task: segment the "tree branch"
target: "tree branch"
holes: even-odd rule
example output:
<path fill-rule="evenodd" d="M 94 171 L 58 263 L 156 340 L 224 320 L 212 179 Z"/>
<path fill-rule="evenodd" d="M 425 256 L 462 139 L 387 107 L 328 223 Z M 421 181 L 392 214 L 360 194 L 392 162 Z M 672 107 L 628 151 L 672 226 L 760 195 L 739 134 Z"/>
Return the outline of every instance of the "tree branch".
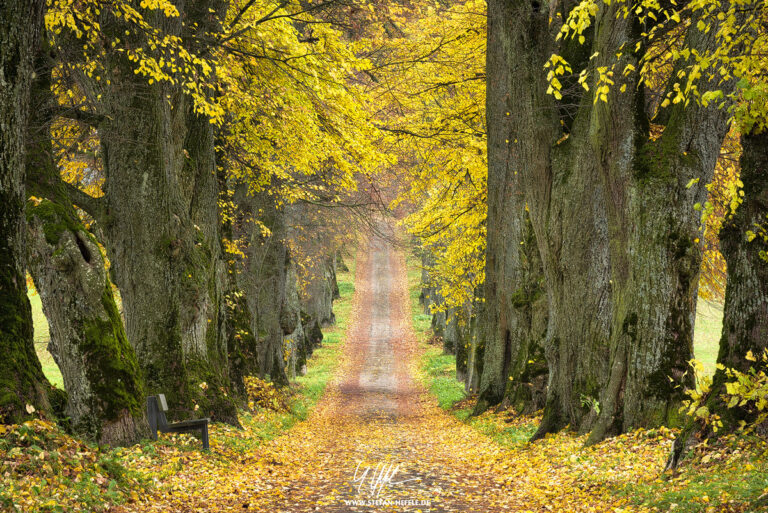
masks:
<path fill-rule="evenodd" d="M 61 180 L 72 202 L 86 212 L 98 222 L 103 225 L 106 212 L 106 202 L 104 197 L 95 197 L 88 194 L 68 182 Z"/>
<path fill-rule="evenodd" d="M 105 116 L 89 112 L 73 107 L 59 106 L 53 110 L 52 115 L 77 121 L 93 127 L 97 128 L 106 120 Z"/>

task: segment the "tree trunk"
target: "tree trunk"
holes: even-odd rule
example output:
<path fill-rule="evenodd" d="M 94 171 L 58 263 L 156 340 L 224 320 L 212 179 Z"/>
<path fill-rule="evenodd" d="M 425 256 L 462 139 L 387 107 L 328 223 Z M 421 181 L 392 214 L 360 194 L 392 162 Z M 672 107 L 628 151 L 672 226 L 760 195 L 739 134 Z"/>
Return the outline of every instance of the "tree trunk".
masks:
<path fill-rule="evenodd" d="M 524 239 L 524 205 L 528 205 L 530 218 L 541 259 L 548 305 L 548 326 L 543 345 L 549 369 L 546 405 L 543 420 L 535 438 L 568 425 L 585 430 L 593 420 L 590 410 L 582 405 L 586 398 L 597 398 L 607 373 L 606 357 L 610 319 L 608 248 L 603 189 L 587 143 L 589 100 L 566 96 L 563 103 L 582 105 L 576 114 L 558 112 L 558 105 L 547 92 L 544 65 L 554 52 L 563 53 L 576 67 L 589 56 L 589 48 L 556 49 L 549 20 L 550 12 L 547 4 L 494 0 L 489 3 L 489 38 L 505 48 L 504 59 L 488 66 L 489 78 L 496 75 L 495 66 L 501 66 L 509 76 L 506 84 L 498 85 L 506 103 L 488 107 L 489 127 L 493 108 L 508 120 L 508 130 L 497 136 L 496 145 L 506 144 L 509 172 L 519 185 L 508 190 L 525 192 L 525 203 L 515 197 L 504 199 L 515 207 L 506 207 L 517 228 L 507 244 L 519 246 Z M 489 197 L 489 255 L 501 253 L 491 239 L 492 201 Z M 513 333 L 522 324 L 516 319 L 507 322 L 510 343 L 518 343 Z M 498 402 L 505 389 L 497 376 L 493 396 Z M 509 296 L 521 286 L 516 278 L 505 286 Z M 510 249 L 506 258 L 520 260 L 516 251 Z M 507 340 L 506 330 L 495 335 L 502 341 Z M 492 183 L 489 174 L 489 191 L 499 190 Z M 489 149 L 489 166 L 495 152 Z M 496 360 L 505 363 L 500 355 Z"/>
<path fill-rule="evenodd" d="M 504 24 L 508 30 L 508 20 L 512 13 L 510 2 L 490 2 L 489 7 L 489 20 L 487 62 L 487 88 L 486 105 L 488 132 L 488 203 L 485 300 L 479 329 L 480 343 L 484 347 L 483 372 L 479 388 L 480 394 L 474 411 L 476 415 L 491 406 L 513 398 L 516 408 L 524 408 L 523 398 L 531 384 L 526 382 L 534 366 L 545 362 L 540 347 L 544 334 L 533 322 L 534 304 L 541 304 L 544 298 L 543 273 L 534 234 L 528 218 L 521 177 L 516 167 L 519 163 L 509 149 L 513 136 L 514 118 L 510 114 L 516 107 L 517 98 L 513 94 L 516 75 L 510 72 L 517 50 L 508 31 L 497 25 Z"/>
<path fill-rule="evenodd" d="M 693 355 L 693 333 L 702 249 L 699 212 L 693 208 L 696 203 L 703 204 L 708 196 L 705 185 L 711 182 L 721 146 L 728 129 L 728 108 L 702 107 L 694 102 L 676 104 L 663 111 L 666 123 L 660 137 L 650 141 L 643 86 L 638 88 L 635 80 L 627 79 L 627 89 L 637 94 L 619 95 L 593 112 L 592 135 L 596 158 L 600 163 L 606 190 L 611 191 L 608 205 L 613 306 L 610 352 L 610 378 L 600 397 L 600 415 L 587 443 L 640 426 L 677 425 L 685 388 L 695 385 L 688 364 Z M 686 38 L 686 46 L 704 54 L 715 44 L 714 32 L 704 35 L 693 25 Z M 621 30 L 618 26 L 610 33 L 600 32 L 599 38 L 619 38 L 610 42 L 612 46 L 635 40 L 637 29 L 628 23 Z M 710 89 L 727 88 L 733 84 L 703 81 L 698 85 L 701 94 Z M 626 61 L 638 66 L 636 56 L 629 56 Z"/>
<path fill-rule="evenodd" d="M 133 348 L 128 343 L 122 321 L 119 315 L 101 251 L 94 237 L 83 226 L 74 208 L 54 161 L 50 134 L 51 112 L 56 103 L 50 88 L 50 67 L 45 61 L 48 57 L 43 55 L 36 66 L 37 76 L 32 87 L 32 110 L 26 157 L 28 193 L 49 199 L 27 205 L 27 217 L 29 229 L 29 269 L 41 298 L 51 333 L 49 348 L 61 371 L 68 396 L 66 411 L 72 430 L 100 443 L 123 445 L 134 443 L 147 433 L 144 411 L 144 385 Z"/>
<path fill-rule="evenodd" d="M 183 96 L 178 86 L 165 83 L 148 84 L 147 79 L 134 73 L 134 66 L 121 52 L 108 55 L 111 86 L 105 89 L 102 98 L 106 120 L 99 129 L 106 179 L 105 191 L 109 215 L 101 219 L 107 239 L 107 250 L 115 271 L 115 280 L 121 291 L 129 339 L 134 346 L 150 393 L 166 393 L 174 418 L 195 414 L 237 424 L 236 410 L 229 394 L 222 305 L 223 269 L 216 212 L 218 193 L 212 133 L 207 119 L 191 112 L 190 99 Z M 105 20 L 101 27 L 107 34 L 123 32 L 122 23 Z M 165 20 L 168 33 L 181 33 L 180 19 Z"/>
<path fill-rule="evenodd" d="M 246 399 L 245 377 L 258 375 L 258 342 L 252 330 L 253 317 L 243 290 L 239 286 L 235 278 L 232 274 L 227 281 L 229 285 L 225 294 L 226 312 L 226 326 L 230 381 L 235 392 L 240 399 Z"/>
<path fill-rule="evenodd" d="M 420 249 L 421 255 L 422 268 L 421 269 L 421 292 L 419 297 L 420 303 L 423 307 L 423 313 L 426 315 L 432 315 L 431 306 L 436 303 L 435 295 L 436 291 L 435 287 L 430 282 L 430 277 L 429 270 L 433 261 L 431 253 L 426 249 Z"/>
<path fill-rule="evenodd" d="M 728 265 L 723 325 L 717 362 L 725 368 L 748 372 L 750 368 L 760 365 L 745 358 L 749 350 L 758 359 L 768 347 L 768 263 L 765 259 L 765 253 L 768 249 L 768 241 L 764 238 L 768 213 L 768 132 L 758 133 L 752 132 L 741 137 L 742 153 L 740 161 L 740 178 L 743 183 L 744 198 L 733 216 L 725 220 L 719 234 L 721 251 Z M 704 401 L 710 412 L 720 415 L 723 426 L 719 433 L 731 432 L 739 426 L 741 421 L 750 422 L 755 416 L 756 412 L 743 407 L 728 408 L 722 397 L 726 393 L 725 383 L 734 380 L 728 377 L 724 369 L 719 368 L 716 372 L 709 392 Z M 673 445 L 667 464 L 667 469 L 676 467 L 688 444 L 688 439 L 700 426 L 693 420 L 689 420 L 688 425 L 683 429 Z M 747 231 L 758 234 L 753 240 L 749 242 Z M 712 435 L 712 431 L 703 433 L 704 437 Z"/>
<path fill-rule="evenodd" d="M 337 266 L 338 259 L 337 252 L 334 252 L 333 256 L 329 257 L 329 269 L 331 274 L 332 300 L 336 300 L 341 298 L 340 291 L 338 283 L 337 275 L 338 265 Z M 335 321 L 335 315 L 334 317 L 334 323 Z"/>
<path fill-rule="evenodd" d="M 764 237 L 768 228 L 768 132 L 742 135 L 742 153 L 740 164 L 744 195 L 743 201 L 733 216 L 725 221 L 720 233 L 720 247 L 728 266 L 728 277 L 724 313 L 723 330 L 717 362 L 724 366 L 746 372 L 754 363 L 744 359 L 749 350 L 757 357 L 768 347 L 768 263 L 765 256 L 768 249 L 768 242 Z M 747 237 L 747 230 L 758 235 L 750 242 Z"/>
<path fill-rule="evenodd" d="M 45 2 L 35 0 L 24 2 L 4 2 L 0 8 L 0 348 L 4 357 L 0 360 L 0 422 L 15 423 L 29 417 L 33 412 L 29 406 L 47 414 L 57 414 L 52 408 L 63 407 L 63 397 L 55 392 L 45 377 L 34 348 L 31 310 L 27 295 L 25 268 L 26 240 L 24 169 L 25 133 L 29 115 L 29 96 L 32 77 L 33 52 L 37 45 Z"/>
<path fill-rule="evenodd" d="M 61 371 L 68 396 L 66 414 L 70 419 L 72 430 L 100 443 L 123 445 L 134 443 L 147 433 L 144 417 L 144 393 L 143 382 L 134 351 L 128 342 L 107 275 L 100 249 L 92 235 L 82 226 L 71 206 L 43 200 L 39 205 L 28 207 L 30 246 L 30 270 L 40 295 L 51 333 L 49 349 Z"/>
<path fill-rule="evenodd" d="M 253 315 L 247 300 L 243 282 L 246 271 L 244 255 L 228 253 L 222 249 L 226 259 L 226 277 L 224 281 L 224 315 L 225 323 L 224 330 L 228 355 L 230 381 L 237 397 L 243 404 L 247 403 L 247 395 L 244 377 L 258 375 L 258 346 L 257 339 L 253 331 Z M 250 224 L 248 213 L 243 210 L 241 198 L 244 194 L 245 186 L 241 186 L 239 196 L 237 186 L 228 180 L 228 174 L 222 165 L 217 172 L 220 190 L 228 190 L 231 186 L 235 201 L 232 216 L 225 216 L 221 227 L 222 247 L 225 239 L 234 245 L 244 237 L 244 227 Z"/>
<path fill-rule="evenodd" d="M 768 348 L 768 262 L 766 256 L 768 241 L 765 237 L 768 224 L 768 132 L 757 133 L 753 132 L 741 137 L 742 153 L 740 161 L 740 178 L 743 183 L 744 198 L 733 216 L 725 220 L 719 234 L 721 251 L 727 263 L 728 268 L 724 311 L 723 328 L 717 362 L 724 367 L 746 373 L 752 367 L 757 368 L 760 364 L 744 358 L 750 351 L 758 360 Z M 719 413 L 724 423 L 724 431 L 731 431 L 738 427 L 740 421 L 749 421 L 757 413 L 743 408 L 727 408 L 721 397 L 725 392 L 725 383 L 730 380 L 723 369 L 718 369 L 713 379 L 709 404 L 710 411 Z M 753 240 L 749 241 L 748 231 L 757 234 Z"/>
<path fill-rule="evenodd" d="M 349 268 L 345 262 L 343 257 L 343 253 L 341 249 L 336 252 L 336 259 L 337 271 L 342 272 L 349 272 Z"/>
<path fill-rule="evenodd" d="M 446 354 L 455 354 L 456 348 L 461 343 L 462 333 L 462 328 L 460 319 L 463 319 L 460 309 L 455 307 L 453 308 L 449 308 L 445 313 L 446 321 L 442 339 L 443 353 Z"/>
<path fill-rule="evenodd" d="M 466 348 L 466 366 L 464 380 L 465 390 L 466 394 L 477 393 L 479 389 L 481 376 L 483 375 L 484 357 L 484 352 L 485 348 L 479 333 L 480 329 L 478 320 L 483 318 L 476 315 L 470 319 L 468 334 L 468 339 L 464 345 Z"/>
<path fill-rule="evenodd" d="M 311 355 L 315 346 L 319 344 L 319 340 L 314 340 L 319 334 L 314 332 L 312 340 L 307 334 L 303 325 L 296 267 L 291 259 L 286 271 L 285 284 L 285 298 L 281 315 L 281 325 L 283 329 L 284 343 L 289 354 L 288 369 L 289 377 L 293 378 L 297 375 L 302 375 L 306 373 L 306 360 Z M 322 331 L 320 331 L 318 339 L 322 340 Z"/>
<path fill-rule="evenodd" d="M 285 210 L 278 208 L 275 198 L 267 191 L 251 193 L 243 183 L 237 190 L 235 197 L 239 207 L 246 217 L 240 235 L 248 241 L 245 255 L 244 270 L 238 277 L 252 316 L 251 330 L 256 338 L 256 364 L 254 369 L 261 378 L 267 378 L 280 385 L 288 384 L 287 366 L 288 361 L 283 338 L 285 332 L 292 333 L 296 328 L 297 320 L 283 315 L 286 293 L 286 273 L 290 260 L 285 240 L 286 234 Z M 270 231 L 267 235 L 257 221 Z"/>
<path fill-rule="evenodd" d="M 544 288 L 542 266 L 531 224 L 526 217 L 525 238 L 519 248 L 521 257 L 518 287 L 503 307 L 514 316 L 518 323 L 518 340 L 511 343 L 510 362 L 505 378 L 504 398 L 501 407 L 511 407 L 518 413 L 531 413 L 544 407 L 547 387 L 548 369 L 543 343 L 546 337 L 548 317 L 548 306 Z M 518 246 L 514 245 L 511 250 L 518 250 Z"/>
<path fill-rule="evenodd" d="M 306 316 L 316 322 L 319 328 L 332 325 L 335 321 L 335 316 L 332 309 L 333 303 L 335 278 L 331 271 L 331 263 L 329 259 L 321 257 L 318 261 L 311 264 L 303 275 L 303 282 L 300 295 L 302 306 L 302 310 Z"/>
<path fill-rule="evenodd" d="M 430 328 L 434 337 L 438 340 L 444 340 L 446 335 L 447 323 L 447 312 L 444 310 L 438 310 L 432 314 L 430 325 Z M 435 287 L 432 297 L 433 299 L 440 295 Z"/>
<path fill-rule="evenodd" d="M 479 305 L 475 305 L 469 321 L 470 325 L 468 329 L 469 337 L 467 340 L 457 341 L 455 346 L 456 366 L 456 379 L 465 384 L 465 390 L 469 391 L 470 387 L 468 386 L 469 372 L 469 351 L 473 341 L 473 329 L 476 322 L 478 308 L 483 308 Z"/>
<path fill-rule="evenodd" d="M 520 345 L 526 338 L 519 313 L 512 305 L 511 297 L 521 284 L 525 214 L 525 202 L 519 176 L 510 157 L 511 119 L 510 112 L 516 99 L 511 96 L 513 75 L 510 71 L 515 50 L 508 32 L 498 25 L 508 26 L 511 13 L 509 1 L 490 1 L 488 20 L 486 106 L 488 149 L 488 204 L 487 225 L 485 299 L 479 333 L 480 342 L 485 348 L 479 396 L 474 411 L 475 415 L 502 401 L 513 359 L 522 353 Z"/>
<path fill-rule="evenodd" d="M 639 37 L 640 27 L 634 13 L 617 17 L 618 5 L 602 5 L 582 45 L 572 38 L 555 39 L 557 23 L 550 26 L 550 9 L 539 3 L 494 1 L 489 4 L 489 37 L 510 48 L 505 66 L 511 76 L 509 96 L 515 100 L 514 109 L 509 109 L 510 127 L 508 138 L 513 169 L 520 174 L 544 271 L 549 311 L 547 334 L 543 344 L 549 370 L 546 407 L 536 438 L 569 424 L 582 432 L 596 428 L 589 441 L 639 425 L 654 425 L 671 420 L 680 395 L 666 377 L 681 377 L 691 353 L 691 332 L 700 248 L 694 243 L 699 218 L 692 205 L 704 195 L 703 187 L 711 173 L 725 128 L 723 115 L 714 109 L 700 109 L 678 104 L 662 110 L 664 135 L 651 141 L 643 87 L 637 88 L 636 74 L 618 77 L 607 102 L 594 101 L 596 67 L 611 65 L 618 49 Z M 581 69 L 591 70 L 591 92 L 585 93 L 573 77 L 563 77 L 563 98 L 559 101 L 549 94 L 544 68 L 552 53 L 562 55 L 571 65 L 576 76 Z M 640 55 L 626 54 L 614 69 L 622 70 L 627 61 L 636 63 Z M 575 4 L 563 1 L 553 10 L 566 14 Z M 708 44 L 707 36 L 693 42 L 700 48 Z M 685 189 L 691 177 L 701 180 L 693 188 Z M 705 127 L 694 131 L 699 116 Z M 489 223 L 489 254 L 492 243 Z M 489 79 L 495 75 L 489 66 Z"/>

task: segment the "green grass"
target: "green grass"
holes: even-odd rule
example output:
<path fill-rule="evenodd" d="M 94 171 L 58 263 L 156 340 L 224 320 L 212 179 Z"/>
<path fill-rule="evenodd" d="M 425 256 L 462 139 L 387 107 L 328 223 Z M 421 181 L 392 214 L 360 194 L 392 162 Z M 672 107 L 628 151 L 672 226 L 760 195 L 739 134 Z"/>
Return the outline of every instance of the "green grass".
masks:
<path fill-rule="evenodd" d="M 443 353 L 441 347 L 425 343 L 431 336 L 431 315 L 424 314 L 423 307 L 419 302 L 419 296 L 421 292 L 421 272 L 420 265 L 414 255 L 408 253 L 406 262 L 411 314 L 413 327 L 420 345 L 424 348 L 424 352 L 419 363 L 420 378 L 423 383 L 437 399 L 441 409 L 451 409 L 455 403 L 466 397 L 463 385 L 455 379 L 455 356 Z"/>
<path fill-rule="evenodd" d="M 46 343 L 50 340 L 49 327 L 47 321 L 42 309 L 42 304 L 40 295 L 34 291 L 30 291 L 28 297 L 31 305 L 33 322 L 34 336 L 34 341 L 37 343 Z"/>
<path fill-rule="evenodd" d="M 414 255 L 410 253 L 406 256 L 407 278 L 411 311 L 413 323 L 413 329 L 421 343 L 431 334 L 431 315 L 425 314 L 423 310 L 423 306 L 419 303 L 419 297 L 421 293 L 421 271 L 420 264 Z"/>
<path fill-rule="evenodd" d="M 722 328 L 723 314 L 723 306 L 721 304 L 700 299 L 697 303 L 697 312 L 694 333 L 694 350 L 695 358 L 703 363 L 705 372 L 710 376 L 714 374 Z"/>
<path fill-rule="evenodd" d="M 527 421 L 519 424 L 507 426 L 501 426 L 497 419 L 482 416 L 480 417 L 472 417 L 468 419 L 470 425 L 482 433 L 491 438 L 499 445 L 509 448 L 527 443 L 530 439 L 537 429 L 536 423 Z"/>
<path fill-rule="evenodd" d="M 742 511 L 747 512 L 768 511 L 768 462 L 766 458 L 766 442 L 752 437 L 731 437 L 704 454 L 704 458 L 712 457 L 709 461 L 703 461 L 701 454 L 683 464 L 678 473 L 663 475 L 661 479 L 639 483 L 617 491 L 619 495 L 626 496 L 631 504 L 656 508 L 655 511 L 673 511 L 677 513 L 699 513 L 707 511 Z M 739 510 L 739 505 L 747 507 Z"/>
<path fill-rule="evenodd" d="M 431 345 L 426 351 L 422 357 L 421 364 L 421 370 L 425 378 L 425 383 L 429 390 L 437 399 L 440 407 L 447 410 L 452 408 L 455 404 L 466 397 L 463 384 L 455 379 L 455 374 L 456 370 L 455 363 L 455 356 L 443 354 L 439 348 Z"/>
<path fill-rule="evenodd" d="M 36 352 L 44 373 L 52 385 L 62 389 L 64 388 L 62 375 L 57 365 L 53 359 L 47 348 L 50 338 L 48 322 L 43 312 L 40 295 L 35 292 L 31 292 L 28 296 L 30 301 L 32 312 L 34 336 L 34 343 Z"/>
<path fill-rule="evenodd" d="M 422 350 L 418 368 L 420 380 L 437 400 L 439 406 L 460 420 L 466 422 L 504 447 L 510 447 L 527 442 L 536 429 L 536 424 L 525 422 L 509 425 L 487 417 L 471 417 L 472 406 L 463 401 L 468 398 L 463 383 L 456 379 L 456 363 L 454 355 L 443 353 L 441 346 L 426 343 L 431 337 L 431 316 L 423 313 L 423 308 L 419 301 L 421 290 L 421 275 L 420 264 L 411 253 L 407 258 L 407 272 L 412 322 Z"/>

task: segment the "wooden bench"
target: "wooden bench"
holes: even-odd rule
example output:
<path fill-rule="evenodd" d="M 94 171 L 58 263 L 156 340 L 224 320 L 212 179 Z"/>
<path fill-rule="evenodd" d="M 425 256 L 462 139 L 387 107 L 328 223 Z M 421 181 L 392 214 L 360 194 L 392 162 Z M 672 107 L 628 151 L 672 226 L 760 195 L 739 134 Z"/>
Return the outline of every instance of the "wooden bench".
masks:
<path fill-rule="evenodd" d="M 203 449 L 209 450 L 208 418 L 196 419 L 168 424 L 165 413 L 168 409 L 164 394 L 158 394 L 157 396 L 147 396 L 147 418 L 149 425 L 152 438 L 157 441 L 157 432 L 168 433 L 195 432 L 199 431 L 201 435 Z"/>

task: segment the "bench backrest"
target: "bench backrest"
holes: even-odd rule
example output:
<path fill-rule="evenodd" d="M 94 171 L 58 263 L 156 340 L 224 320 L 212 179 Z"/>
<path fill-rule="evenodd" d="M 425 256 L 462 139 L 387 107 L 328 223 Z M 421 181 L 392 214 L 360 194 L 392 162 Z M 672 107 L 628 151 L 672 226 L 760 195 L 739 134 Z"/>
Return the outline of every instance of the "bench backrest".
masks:
<path fill-rule="evenodd" d="M 168 409 L 164 394 L 159 394 L 156 396 L 147 396 L 147 419 L 152 433 L 155 434 L 158 430 L 163 431 L 167 428 L 167 419 L 165 413 Z"/>

